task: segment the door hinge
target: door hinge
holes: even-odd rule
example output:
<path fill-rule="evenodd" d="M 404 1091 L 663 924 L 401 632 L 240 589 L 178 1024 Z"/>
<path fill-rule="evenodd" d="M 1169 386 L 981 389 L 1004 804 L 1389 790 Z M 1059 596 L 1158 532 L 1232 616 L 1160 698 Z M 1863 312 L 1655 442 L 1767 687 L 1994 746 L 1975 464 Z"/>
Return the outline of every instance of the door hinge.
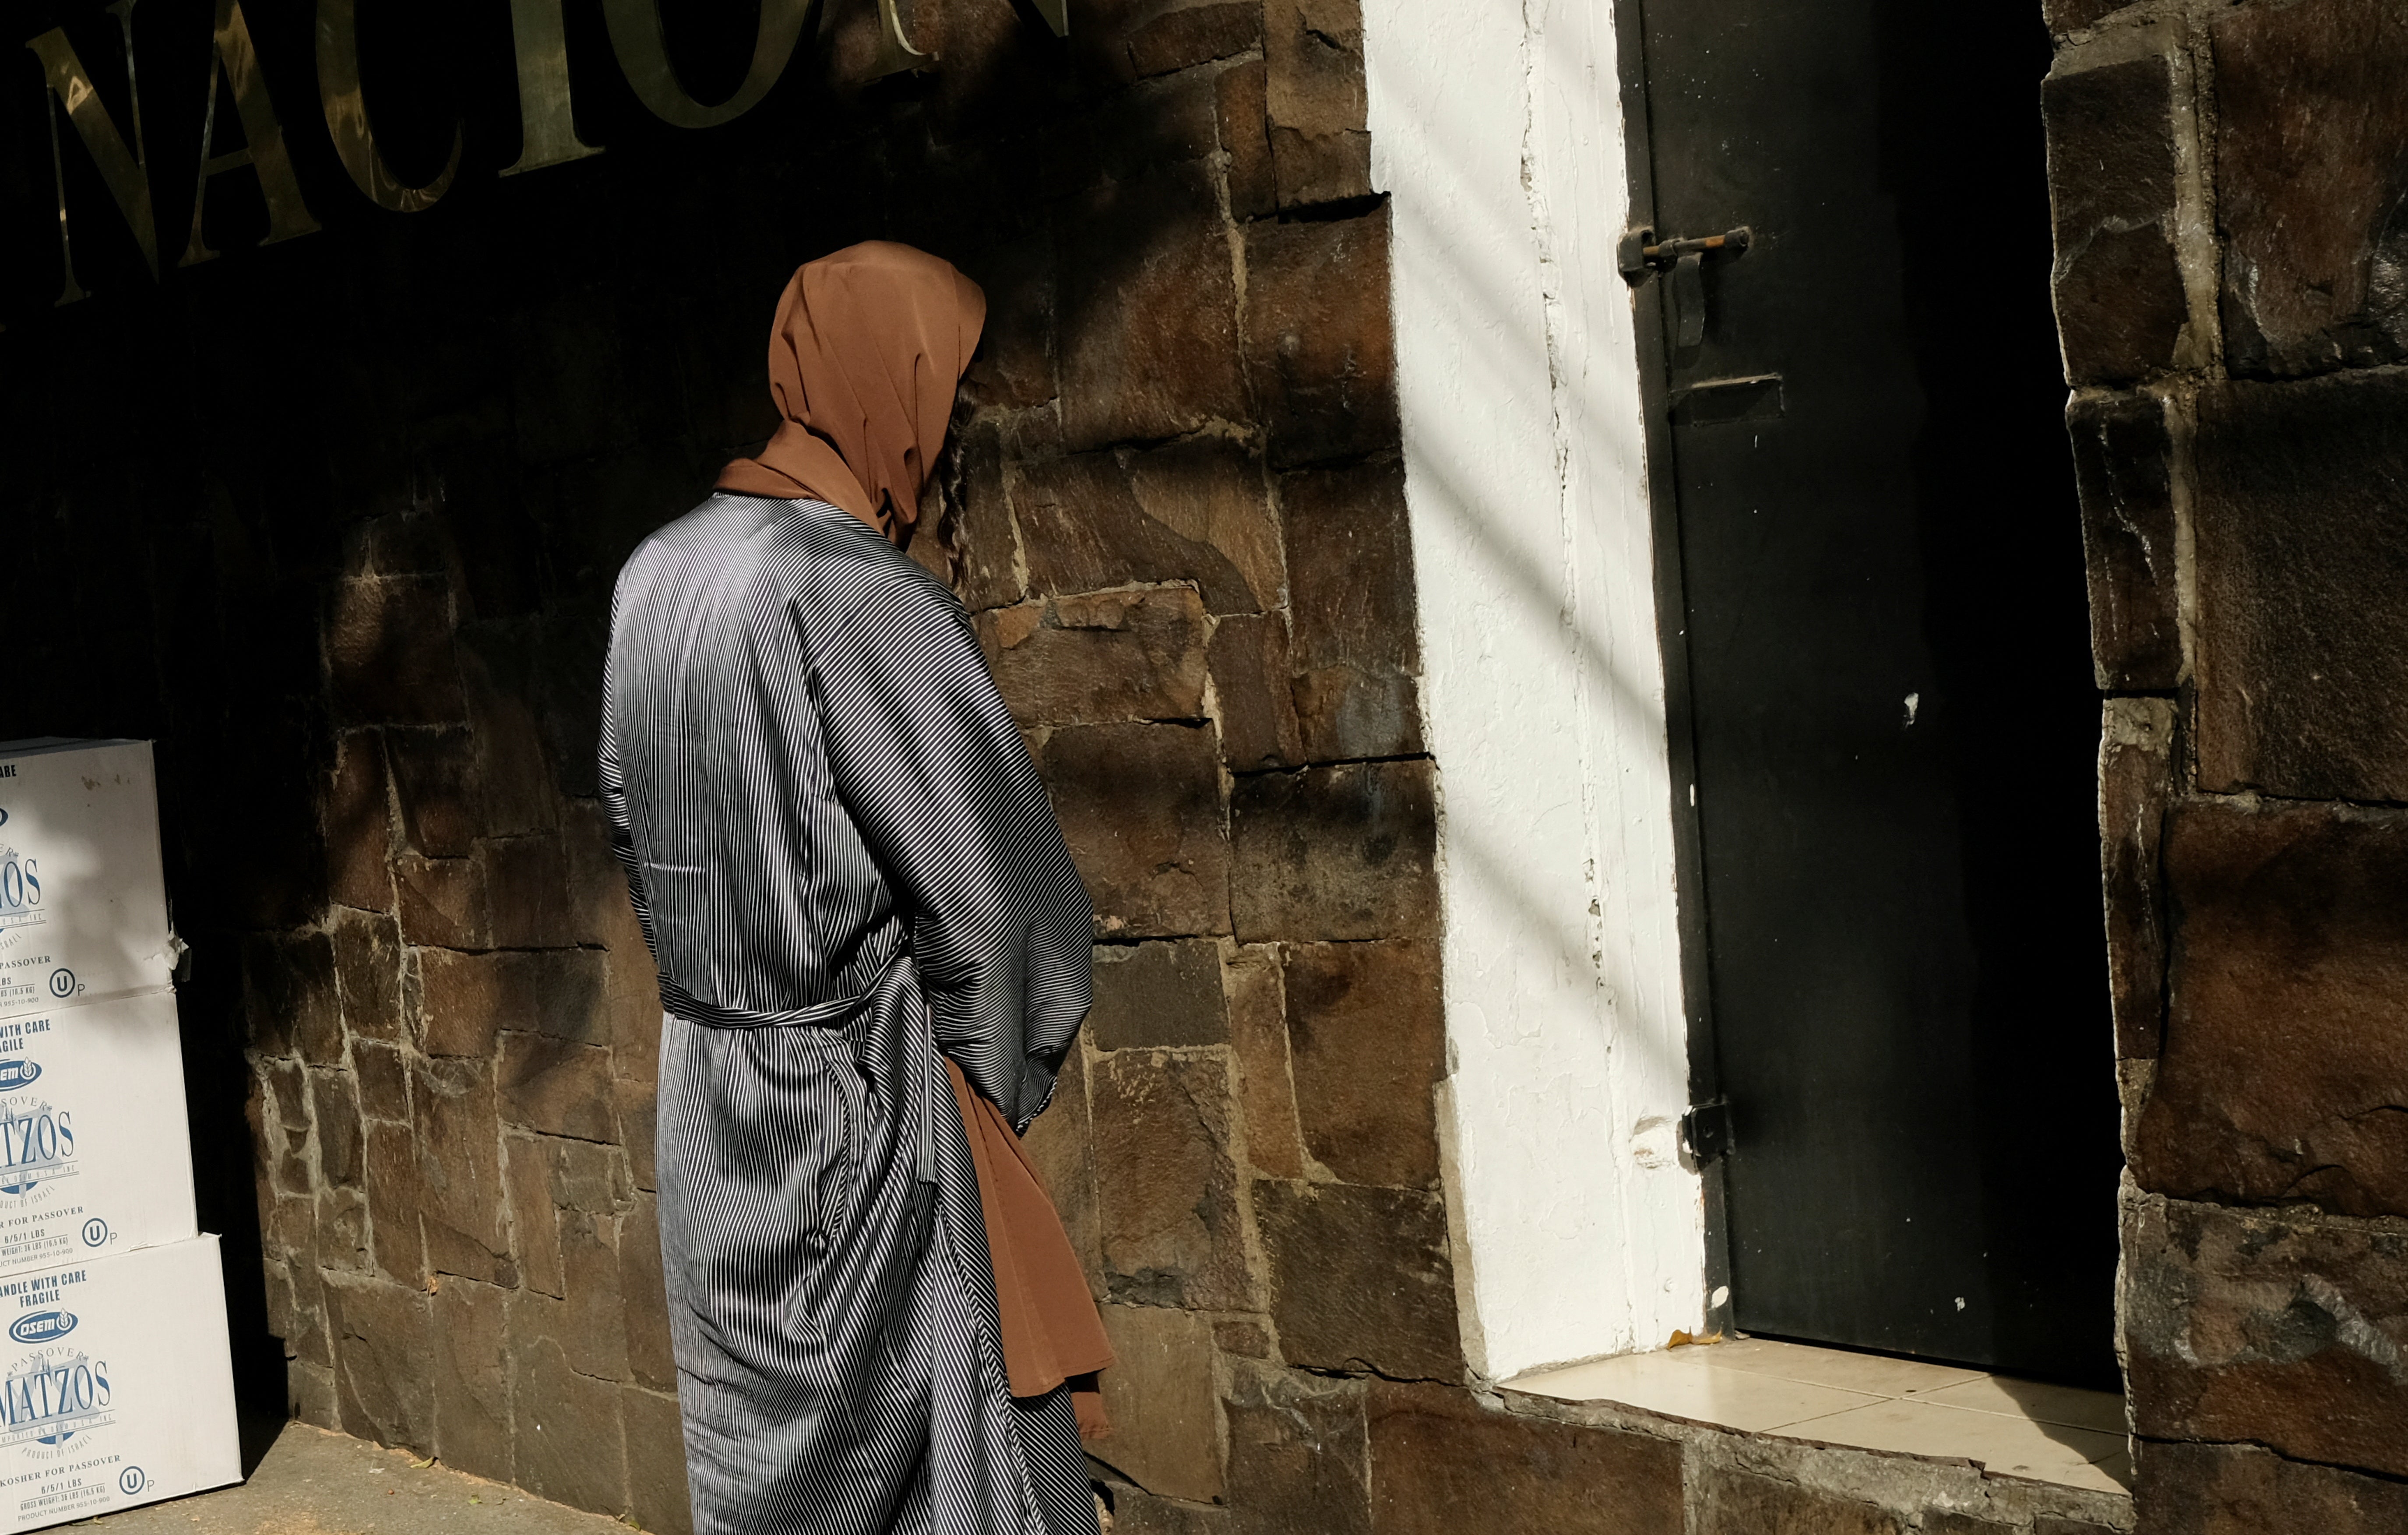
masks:
<path fill-rule="evenodd" d="M 1730 1106 L 1727 1100 L 1717 1099 L 1690 1107 L 1682 1116 L 1680 1126 L 1683 1146 L 1699 1167 L 1714 1161 L 1730 1153 L 1732 1142 Z"/>
<path fill-rule="evenodd" d="M 1669 297 L 1673 312 L 1676 346 L 1684 350 L 1701 345 L 1707 318 L 1702 269 L 1706 255 L 1718 252 L 1733 259 L 1746 253 L 1753 242 L 1753 229 L 1743 225 L 1714 236 L 1657 240 L 1652 227 L 1627 228 L 1619 242 L 1617 259 L 1620 272 L 1635 286 L 1660 271 L 1670 271 Z"/>

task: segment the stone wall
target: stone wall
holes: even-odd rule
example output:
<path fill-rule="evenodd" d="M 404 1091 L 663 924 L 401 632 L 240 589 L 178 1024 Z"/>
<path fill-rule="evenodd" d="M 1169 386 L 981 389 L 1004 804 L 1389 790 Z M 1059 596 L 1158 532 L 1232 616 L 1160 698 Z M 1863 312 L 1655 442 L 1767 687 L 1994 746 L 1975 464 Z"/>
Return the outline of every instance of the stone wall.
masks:
<path fill-rule="evenodd" d="M 2408 16 L 2384 0 L 2113 5 L 2097 0 L 2048 0 L 2060 50 L 2044 92 L 2057 235 L 2055 279 L 2090 564 L 2097 678 L 2106 698 L 2100 781 L 2107 911 L 2128 1156 L 2121 1313 L 2144 1532 L 2368 1531 L 2402 1528 L 2408 1390 Z"/>

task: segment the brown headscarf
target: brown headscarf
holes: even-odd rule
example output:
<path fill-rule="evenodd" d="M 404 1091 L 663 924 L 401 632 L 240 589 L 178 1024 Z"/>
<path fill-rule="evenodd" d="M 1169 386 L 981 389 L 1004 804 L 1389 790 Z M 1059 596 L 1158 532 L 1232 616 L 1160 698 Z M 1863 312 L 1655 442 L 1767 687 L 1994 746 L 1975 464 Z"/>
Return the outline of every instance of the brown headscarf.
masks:
<path fill-rule="evenodd" d="M 800 265 L 778 303 L 768 353 L 771 393 L 783 420 L 759 457 L 732 461 L 716 481 L 720 490 L 780 499 L 813 497 L 841 508 L 883 531 L 891 518 L 910 524 L 949 425 L 954 396 L 983 327 L 986 302 L 979 287 L 940 258 L 902 244 L 871 240 Z"/>

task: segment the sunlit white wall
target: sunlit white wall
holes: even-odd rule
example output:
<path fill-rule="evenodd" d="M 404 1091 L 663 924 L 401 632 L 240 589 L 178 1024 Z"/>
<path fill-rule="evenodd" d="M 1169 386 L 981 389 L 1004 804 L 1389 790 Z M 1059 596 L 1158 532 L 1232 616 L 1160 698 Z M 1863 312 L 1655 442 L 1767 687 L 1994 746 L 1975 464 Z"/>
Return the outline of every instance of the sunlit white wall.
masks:
<path fill-rule="evenodd" d="M 1547 1364 L 1662 1345 L 1673 1328 L 1698 1327 L 1704 1303 L 1699 1182 L 1679 1166 L 1674 1128 L 1687 1097 L 1670 804 L 1633 316 L 1614 254 L 1628 199 L 1609 0 L 1364 0 L 1374 184 L 1393 196 L 1395 308 L 1408 493 L 1417 568 L 1428 735 L 1440 774 L 1446 1002 L 1452 1071 L 1440 1104 L 1466 1339 L 1476 1370 L 1501 1379 Z"/>

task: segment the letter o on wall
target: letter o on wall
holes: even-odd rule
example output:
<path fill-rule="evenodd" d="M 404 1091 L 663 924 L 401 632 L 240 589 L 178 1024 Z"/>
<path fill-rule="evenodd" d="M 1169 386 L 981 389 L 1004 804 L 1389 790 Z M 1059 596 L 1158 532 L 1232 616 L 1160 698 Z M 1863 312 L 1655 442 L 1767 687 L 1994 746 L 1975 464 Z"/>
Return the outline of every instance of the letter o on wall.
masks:
<path fill-rule="evenodd" d="M 730 122 L 759 103 L 780 79 L 800 39 L 810 7 L 808 0 L 762 0 L 759 29 L 750 67 L 734 95 L 709 107 L 695 100 L 681 84 L 668 57 L 658 0 L 605 0 L 604 10 L 613 50 L 628 82 L 647 109 L 673 126 L 702 129 Z"/>

